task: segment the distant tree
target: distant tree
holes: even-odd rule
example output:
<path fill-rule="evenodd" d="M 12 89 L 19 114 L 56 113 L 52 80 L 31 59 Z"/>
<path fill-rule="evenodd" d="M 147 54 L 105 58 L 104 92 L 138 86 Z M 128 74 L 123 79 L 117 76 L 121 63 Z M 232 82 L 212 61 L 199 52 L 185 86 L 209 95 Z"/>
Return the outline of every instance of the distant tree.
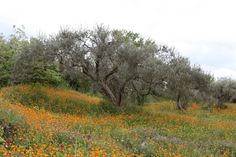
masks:
<path fill-rule="evenodd" d="M 59 61 L 62 65 L 69 65 L 71 68 L 76 67 L 80 69 L 83 74 L 87 76 L 95 85 L 114 105 L 119 106 L 125 104 L 125 100 L 130 87 L 131 82 L 135 80 L 139 76 L 138 73 L 139 67 L 143 66 L 144 63 L 148 62 L 148 58 L 155 55 L 156 50 L 156 46 L 154 42 L 150 40 L 145 40 L 138 34 L 126 31 L 110 30 L 103 26 L 98 26 L 92 30 L 86 30 L 74 31 L 66 29 L 61 31 L 54 39 L 54 48 L 53 52 L 56 52 L 57 57 Z"/>
<path fill-rule="evenodd" d="M 13 26 L 13 33 L 10 35 L 9 40 L 9 44 L 12 49 L 17 53 L 21 51 L 22 48 L 27 44 L 29 39 L 28 38 L 25 32 L 25 27 L 23 25 L 19 27 L 16 27 L 14 24 Z"/>
<path fill-rule="evenodd" d="M 29 42 L 27 44 L 23 45 L 16 57 L 16 59 L 12 72 L 11 78 L 11 82 L 15 84 L 22 83 L 37 83 L 35 82 L 42 83 L 56 85 L 60 83 L 61 83 L 62 79 L 57 65 L 55 61 L 54 62 L 54 57 L 49 54 L 48 51 L 47 41 L 42 38 L 31 38 Z"/>
<path fill-rule="evenodd" d="M 236 94 L 236 81 L 229 79 L 221 79 L 214 82 L 213 82 L 211 87 L 213 96 L 216 100 L 216 104 L 217 108 L 224 109 L 222 108 L 227 108 L 227 105 L 226 107 L 225 102 L 230 101 Z"/>

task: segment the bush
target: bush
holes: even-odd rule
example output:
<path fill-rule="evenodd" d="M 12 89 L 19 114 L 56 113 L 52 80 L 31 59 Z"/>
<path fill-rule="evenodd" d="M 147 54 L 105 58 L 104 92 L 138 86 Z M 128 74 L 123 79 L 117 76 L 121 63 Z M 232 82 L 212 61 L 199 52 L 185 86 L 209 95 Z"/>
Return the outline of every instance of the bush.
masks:
<path fill-rule="evenodd" d="M 50 56 L 47 52 L 48 51 L 46 42 L 41 39 L 38 39 L 32 38 L 29 43 L 24 46 L 18 55 L 17 55 L 15 64 L 13 69 L 11 78 L 11 82 L 15 84 L 24 83 L 40 83 L 45 84 L 58 85 L 63 82 L 63 80 L 61 74 L 60 74 L 58 66 L 54 60 L 54 58 Z"/>

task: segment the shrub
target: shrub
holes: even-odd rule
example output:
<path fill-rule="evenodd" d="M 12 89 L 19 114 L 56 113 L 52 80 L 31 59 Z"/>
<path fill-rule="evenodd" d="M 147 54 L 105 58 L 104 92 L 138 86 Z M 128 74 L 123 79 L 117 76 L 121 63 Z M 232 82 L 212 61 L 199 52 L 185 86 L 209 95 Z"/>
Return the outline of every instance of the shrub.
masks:
<path fill-rule="evenodd" d="M 32 38 L 28 44 L 24 45 L 24 46 L 18 55 L 17 55 L 15 64 L 13 69 L 11 78 L 11 82 L 15 84 L 24 83 L 40 83 L 45 84 L 58 85 L 63 82 L 62 76 L 59 72 L 59 70 L 58 66 L 54 60 L 54 58 L 50 56 L 47 52 L 48 51 L 47 47 L 47 43 L 42 39 L 40 39 Z"/>

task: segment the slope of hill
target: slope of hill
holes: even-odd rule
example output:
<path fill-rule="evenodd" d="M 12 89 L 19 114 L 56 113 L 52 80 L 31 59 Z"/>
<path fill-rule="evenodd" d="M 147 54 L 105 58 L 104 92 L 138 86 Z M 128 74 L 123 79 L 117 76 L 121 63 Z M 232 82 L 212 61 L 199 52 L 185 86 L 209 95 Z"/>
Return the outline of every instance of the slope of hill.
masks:
<path fill-rule="evenodd" d="M 2 93 L 4 93 L 4 97 L 14 103 L 18 102 L 26 106 L 30 107 L 34 107 L 40 109 L 44 109 L 52 112 L 59 113 L 81 114 L 83 114 L 89 111 L 93 108 L 100 103 L 101 100 L 99 98 L 90 96 L 71 90 L 66 89 L 49 87 L 38 85 L 31 86 L 29 85 L 17 85 L 19 86 L 8 87 L 1 89 Z"/>
<path fill-rule="evenodd" d="M 229 109 L 222 111 L 214 111 L 210 112 L 202 109 L 199 105 L 195 104 L 185 113 L 179 112 L 174 109 L 174 103 L 171 101 L 164 101 L 130 109 L 128 108 L 115 112 L 113 108 L 107 104 L 101 103 L 101 99 L 83 94 L 70 90 L 41 86 L 18 85 L 20 86 L 7 87 L 0 90 L 0 101 L 1 129 L 4 133 L 4 127 L 11 126 L 14 130 L 11 137 L 4 134 L 0 135 L 5 139 L 0 148 L 1 156 L 92 156 L 128 156 L 132 157 L 137 156 L 162 156 L 166 157 L 179 156 L 236 156 L 236 107 L 232 103 Z"/>

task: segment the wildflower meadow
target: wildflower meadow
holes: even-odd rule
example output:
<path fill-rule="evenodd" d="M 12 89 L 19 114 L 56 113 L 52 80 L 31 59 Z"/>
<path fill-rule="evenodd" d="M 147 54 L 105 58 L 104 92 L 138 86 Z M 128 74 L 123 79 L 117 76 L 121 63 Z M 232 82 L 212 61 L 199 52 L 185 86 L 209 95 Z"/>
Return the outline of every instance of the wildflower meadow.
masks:
<path fill-rule="evenodd" d="M 0 152 L 1 156 L 12 156 L 67 157 L 112 157 L 161 156 L 159 157 L 218 156 L 227 157 L 236 155 L 236 108 L 235 104 L 229 104 L 229 108 L 224 110 L 219 110 L 215 109 L 211 110 L 205 109 L 201 104 L 193 103 L 186 113 L 175 109 L 175 102 L 168 100 L 160 100 L 156 102 L 148 103 L 143 106 L 128 107 L 117 109 L 107 103 L 103 102 L 102 98 L 87 95 L 67 89 L 61 88 L 55 88 L 47 86 L 17 85 L 19 86 L 6 87 L 1 89 L 0 100 L 0 113 L 2 119 L 13 126 L 14 130 L 12 139 L 6 139 L 1 143 Z"/>

